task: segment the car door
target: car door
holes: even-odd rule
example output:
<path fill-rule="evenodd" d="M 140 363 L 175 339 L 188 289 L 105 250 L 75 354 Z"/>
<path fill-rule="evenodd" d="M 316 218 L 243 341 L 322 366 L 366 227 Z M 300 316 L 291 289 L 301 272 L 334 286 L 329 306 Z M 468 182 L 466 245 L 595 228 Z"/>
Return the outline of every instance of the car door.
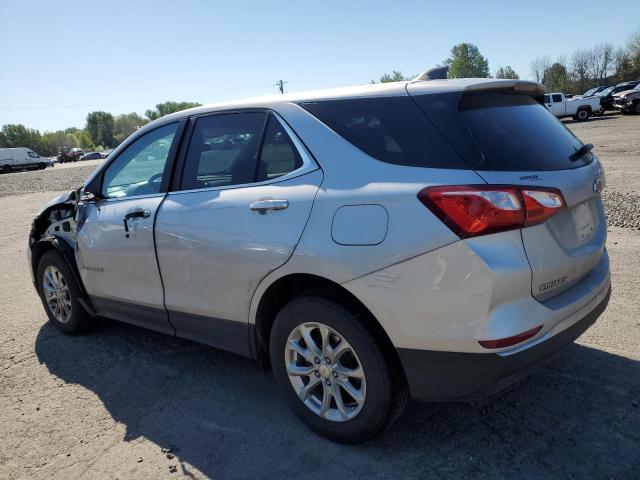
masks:
<path fill-rule="evenodd" d="M 248 354 L 248 314 L 251 298 L 260 281 L 268 274 L 288 260 L 301 236 L 322 178 L 322 173 L 295 134 L 274 114 L 262 111 L 210 115 L 193 120 L 191 139 L 184 157 L 184 173 L 175 190 L 169 193 L 158 214 L 156 224 L 156 236 L 158 260 L 165 288 L 165 304 L 177 335 L 243 354 Z"/>
<path fill-rule="evenodd" d="M 565 115 L 565 103 L 563 100 L 562 95 L 558 94 L 552 94 L 551 97 L 552 103 L 551 112 L 556 116 L 561 116 Z"/>
<path fill-rule="evenodd" d="M 155 254 L 153 225 L 160 205 L 165 196 L 181 124 L 174 122 L 147 132 L 128 145 L 99 175 L 96 200 L 84 203 L 78 221 L 76 259 L 82 280 L 93 305 L 99 314 L 160 331 L 174 333 L 164 308 L 163 288 Z"/>

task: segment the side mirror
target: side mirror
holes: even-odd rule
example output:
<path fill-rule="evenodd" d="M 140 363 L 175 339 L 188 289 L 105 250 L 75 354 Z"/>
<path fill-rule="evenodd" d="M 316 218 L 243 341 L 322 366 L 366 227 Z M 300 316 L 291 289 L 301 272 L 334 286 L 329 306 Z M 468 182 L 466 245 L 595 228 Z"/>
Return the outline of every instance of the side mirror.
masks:
<path fill-rule="evenodd" d="M 83 191 L 83 192 L 80 197 L 80 201 L 86 203 L 92 203 L 98 200 L 98 197 L 92 192 L 87 191 Z"/>
<path fill-rule="evenodd" d="M 92 203 L 105 198 L 100 192 L 95 190 L 95 185 L 87 185 L 82 191 L 80 197 L 80 201 L 86 203 Z"/>
<path fill-rule="evenodd" d="M 105 198 L 101 191 L 101 177 L 99 176 L 93 179 L 89 184 L 85 185 L 81 192 L 80 197 L 80 201 L 87 203 L 91 203 Z"/>

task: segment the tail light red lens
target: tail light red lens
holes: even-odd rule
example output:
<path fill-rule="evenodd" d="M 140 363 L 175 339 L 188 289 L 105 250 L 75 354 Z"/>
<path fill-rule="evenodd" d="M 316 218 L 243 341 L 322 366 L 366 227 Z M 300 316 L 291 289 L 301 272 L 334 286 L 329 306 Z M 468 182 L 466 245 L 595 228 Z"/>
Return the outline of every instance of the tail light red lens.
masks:
<path fill-rule="evenodd" d="M 542 325 L 510 337 L 500 339 L 492 340 L 483 340 L 478 343 L 483 347 L 489 349 L 493 349 L 509 347 L 515 345 L 533 337 L 542 329 Z"/>
<path fill-rule="evenodd" d="M 526 213 L 525 225 L 528 226 L 538 224 L 544 222 L 560 210 L 564 205 L 564 201 L 562 195 L 559 191 L 554 189 L 534 190 L 522 189 L 522 193 L 525 205 Z"/>
<path fill-rule="evenodd" d="M 418 195 L 419 200 L 460 237 L 465 238 L 514 229 L 542 223 L 558 212 L 565 205 L 562 195 L 557 189 L 545 188 L 524 188 L 516 186 L 492 185 L 472 185 L 470 186 L 442 186 L 425 188 Z"/>

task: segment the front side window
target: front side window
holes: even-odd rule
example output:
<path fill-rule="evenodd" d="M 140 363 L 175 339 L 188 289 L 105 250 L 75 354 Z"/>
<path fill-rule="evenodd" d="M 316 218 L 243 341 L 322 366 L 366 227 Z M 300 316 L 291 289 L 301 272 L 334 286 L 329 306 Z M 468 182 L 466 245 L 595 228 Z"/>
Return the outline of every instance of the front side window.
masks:
<path fill-rule="evenodd" d="M 108 198 L 119 198 L 159 193 L 162 179 L 170 149 L 178 127 L 178 123 L 172 123 L 145 134 L 126 148 L 105 171 L 102 188 L 102 195 Z"/>
<path fill-rule="evenodd" d="M 256 112 L 224 114 L 200 118 L 196 122 L 188 149 L 183 176 L 180 188 L 184 190 L 252 183 L 255 177 L 257 164 L 257 156 L 262 134 L 267 117 L 266 113 Z"/>
<path fill-rule="evenodd" d="M 39 158 L 39 157 L 35 152 L 29 151 L 28 154 L 29 157 L 34 158 Z"/>
<path fill-rule="evenodd" d="M 553 100 L 554 103 L 558 103 L 562 101 L 562 96 L 556 94 L 552 96 Z"/>

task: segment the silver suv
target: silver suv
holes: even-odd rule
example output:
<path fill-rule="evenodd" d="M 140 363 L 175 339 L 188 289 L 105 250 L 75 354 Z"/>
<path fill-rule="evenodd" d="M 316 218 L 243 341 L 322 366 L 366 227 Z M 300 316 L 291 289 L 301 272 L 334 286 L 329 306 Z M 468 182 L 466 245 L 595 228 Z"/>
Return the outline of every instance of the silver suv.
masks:
<path fill-rule="evenodd" d="M 594 154 L 544 108 L 542 85 L 524 81 L 481 79 L 439 80 L 425 75 L 414 81 L 285 95 L 200 107 L 166 116 L 145 126 L 120 145 L 82 187 L 55 200 L 35 219 L 28 242 L 34 283 L 53 326 L 71 335 L 88 329 L 96 317 L 112 318 L 246 355 L 272 368 L 279 387 L 298 416 L 323 435 L 342 442 L 362 442 L 382 431 L 401 413 L 408 397 L 421 400 L 471 399 L 497 391 L 515 382 L 585 331 L 605 309 L 610 295 L 609 261 L 605 246 L 606 226 L 600 192 L 604 185 L 603 169 Z"/>

